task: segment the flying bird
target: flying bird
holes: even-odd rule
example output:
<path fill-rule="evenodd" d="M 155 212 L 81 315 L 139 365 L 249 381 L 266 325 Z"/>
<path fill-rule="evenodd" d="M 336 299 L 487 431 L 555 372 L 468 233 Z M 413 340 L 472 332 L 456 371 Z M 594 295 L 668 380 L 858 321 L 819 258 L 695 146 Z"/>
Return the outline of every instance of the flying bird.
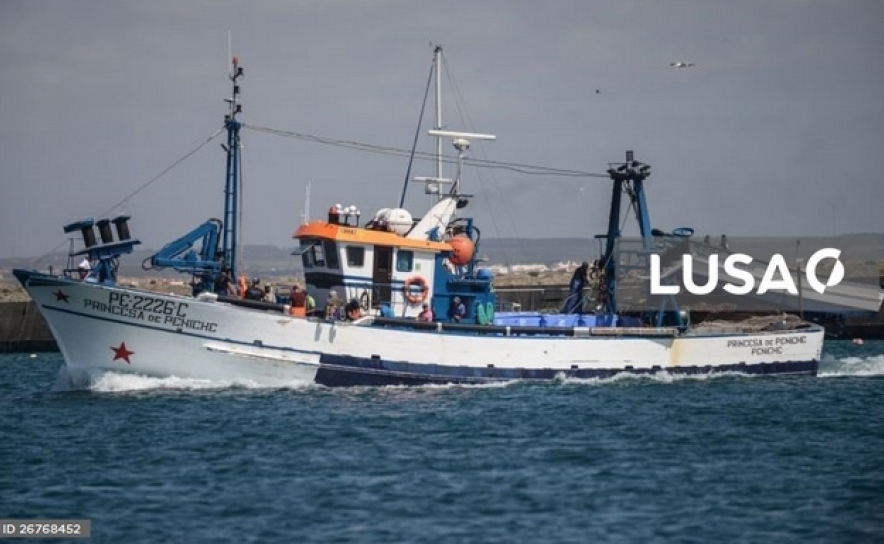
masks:
<path fill-rule="evenodd" d="M 672 62 L 671 64 L 670 62 L 670 67 L 679 68 L 684 68 L 693 67 L 695 63 L 683 62 Z"/>

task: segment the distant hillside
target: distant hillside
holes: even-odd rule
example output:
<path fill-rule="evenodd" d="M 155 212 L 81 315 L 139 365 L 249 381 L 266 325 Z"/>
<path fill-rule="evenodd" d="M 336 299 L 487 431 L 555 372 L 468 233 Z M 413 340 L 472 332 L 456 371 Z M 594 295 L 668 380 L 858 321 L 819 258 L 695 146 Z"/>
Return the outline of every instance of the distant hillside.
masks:
<path fill-rule="evenodd" d="M 482 240 L 479 252 L 481 256 L 488 258 L 488 264 L 506 265 L 539 263 L 547 265 L 565 261 L 577 261 L 590 260 L 599 256 L 598 245 L 596 239 L 586 238 L 517 239 L 511 238 L 494 239 Z"/>

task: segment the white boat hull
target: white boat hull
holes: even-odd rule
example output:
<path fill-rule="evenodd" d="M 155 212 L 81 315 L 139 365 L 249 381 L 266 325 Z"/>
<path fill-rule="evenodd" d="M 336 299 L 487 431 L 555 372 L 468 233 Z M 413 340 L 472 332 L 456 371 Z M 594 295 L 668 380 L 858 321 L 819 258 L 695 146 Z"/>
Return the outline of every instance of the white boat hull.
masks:
<path fill-rule="evenodd" d="M 270 385 L 291 382 L 331 385 L 376 385 L 552 379 L 560 375 L 578 377 L 608 376 L 620 372 L 658 372 L 687 373 L 729 371 L 752 373 L 816 373 L 821 355 L 824 331 L 816 326 L 795 330 L 748 333 L 679 335 L 670 329 L 570 329 L 567 335 L 551 335 L 536 329 L 520 335 L 518 329 L 476 327 L 458 330 L 440 327 L 418 330 L 402 326 L 372 326 L 370 322 L 350 323 L 291 317 L 282 313 L 135 289 L 84 282 L 17 269 L 16 274 L 36 302 L 49 325 L 70 368 L 83 370 L 129 372 L 159 377 L 172 376 Z"/>

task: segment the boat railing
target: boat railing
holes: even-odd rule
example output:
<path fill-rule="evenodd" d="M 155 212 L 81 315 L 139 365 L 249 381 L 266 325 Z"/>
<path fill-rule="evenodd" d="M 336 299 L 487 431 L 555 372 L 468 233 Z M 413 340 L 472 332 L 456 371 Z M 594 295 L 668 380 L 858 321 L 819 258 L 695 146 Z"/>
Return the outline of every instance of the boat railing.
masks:
<path fill-rule="evenodd" d="M 357 300 L 364 311 L 374 308 L 378 308 L 384 303 L 382 295 L 384 288 L 389 289 L 392 297 L 392 285 L 369 282 L 347 282 L 344 287 L 344 293 L 345 303 L 353 299 Z M 385 303 L 389 304 L 390 300 Z"/>
<path fill-rule="evenodd" d="M 543 300 L 546 289 L 542 288 L 524 287 L 510 287 L 508 288 L 495 288 L 495 293 L 497 296 L 495 303 L 495 312 L 513 312 L 520 311 L 524 308 L 528 310 L 535 310 L 538 306 L 537 299 Z"/>
<path fill-rule="evenodd" d="M 391 318 L 375 317 L 369 321 L 363 323 L 383 327 L 425 331 L 429 332 L 470 334 L 504 336 L 558 336 L 581 337 L 597 336 L 612 337 L 675 337 L 681 333 L 676 327 L 578 327 L 530 326 L 477 325 L 442 322 L 427 322 L 405 318 Z"/>

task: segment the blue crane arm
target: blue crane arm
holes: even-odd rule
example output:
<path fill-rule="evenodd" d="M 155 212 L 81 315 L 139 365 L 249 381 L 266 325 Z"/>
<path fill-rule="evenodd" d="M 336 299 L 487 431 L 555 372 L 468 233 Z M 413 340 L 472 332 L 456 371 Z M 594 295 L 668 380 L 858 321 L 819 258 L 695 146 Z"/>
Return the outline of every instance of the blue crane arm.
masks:
<path fill-rule="evenodd" d="M 221 221 L 217 219 L 210 219 L 183 236 L 165 246 L 150 258 L 150 263 L 153 267 L 162 268 L 170 267 L 182 272 L 195 273 L 217 273 L 221 268 L 222 262 L 218 255 L 218 247 L 219 237 L 222 227 Z M 199 243 L 199 248 L 193 247 Z"/>

